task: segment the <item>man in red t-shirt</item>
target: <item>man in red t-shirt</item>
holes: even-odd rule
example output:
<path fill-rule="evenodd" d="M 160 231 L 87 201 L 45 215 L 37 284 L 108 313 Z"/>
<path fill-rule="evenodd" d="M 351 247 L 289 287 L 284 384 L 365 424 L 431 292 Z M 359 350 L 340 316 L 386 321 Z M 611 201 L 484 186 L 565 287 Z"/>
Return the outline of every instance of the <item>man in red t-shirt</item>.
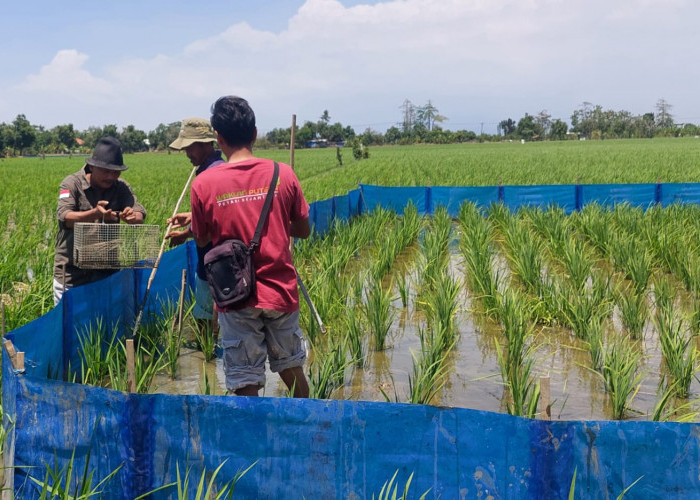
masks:
<path fill-rule="evenodd" d="M 255 397 L 265 382 L 265 361 L 269 358 L 271 372 L 277 372 L 295 397 L 308 397 L 309 390 L 303 367 L 306 358 L 299 321 L 299 301 L 295 271 L 289 244 L 290 237 L 305 238 L 311 233 L 308 218 L 309 206 L 304 198 L 298 179 L 289 165 L 280 164 L 278 182 L 268 217 L 263 229 L 259 246 L 253 255 L 256 277 L 256 293 L 242 306 L 235 309 L 219 310 L 220 342 L 224 352 L 224 367 L 228 392 Z M 273 161 L 253 157 L 252 148 L 257 135 L 254 113 L 246 101 L 240 97 L 226 96 L 217 100 L 212 107 L 211 123 L 221 150 L 229 161 L 196 176 L 191 188 L 192 230 L 197 245 L 201 247 L 210 242 L 215 246 L 226 240 L 236 238 L 248 243 L 252 239 L 273 174 Z"/>

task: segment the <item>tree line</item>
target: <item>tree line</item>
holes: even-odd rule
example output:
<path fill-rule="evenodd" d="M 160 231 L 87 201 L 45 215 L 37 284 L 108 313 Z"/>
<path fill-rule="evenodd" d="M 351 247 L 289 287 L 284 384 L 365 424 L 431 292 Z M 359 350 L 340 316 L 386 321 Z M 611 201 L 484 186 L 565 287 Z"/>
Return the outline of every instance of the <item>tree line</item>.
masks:
<path fill-rule="evenodd" d="M 407 98 L 399 107 L 402 119 L 382 133 L 369 127 L 359 134 L 351 127 L 337 122 L 332 124 L 328 110 L 324 110 L 318 120 L 305 122 L 295 130 L 295 148 L 308 147 L 312 141 L 320 141 L 324 145 L 405 145 L 423 143 L 438 144 L 511 140 L 538 141 L 547 140 L 636 138 L 691 136 L 700 135 L 700 126 L 690 123 L 676 123 L 671 112 L 673 106 L 663 99 L 657 101 L 654 112 L 635 115 L 627 111 L 613 111 L 586 101 L 573 111 L 569 124 L 559 118 L 553 118 L 545 109 L 534 115 L 527 113 L 517 121 L 507 117 L 498 123 L 496 134 L 477 133 L 470 130 L 448 130 L 439 125 L 448 120 L 429 100 L 424 106 L 416 106 Z M 21 113 L 10 123 L 0 123 L 0 156 L 82 153 L 90 152 L 101 136 L 113 136 L 121 141 L 124 152 L 165 151 L 179 133 L 181 123 L 159 124 L 154 130 L 146 132 L 129 125 L 119 130 L 116 125 L 92 126 L 85 130 L 75 130 L 72 124 L 59 125 L 49 129 L 32 123 Z M 274 129 L 260 137 L 256 143 L 257 148 L 288 148 L 291 141 L 291 127 Z"/>

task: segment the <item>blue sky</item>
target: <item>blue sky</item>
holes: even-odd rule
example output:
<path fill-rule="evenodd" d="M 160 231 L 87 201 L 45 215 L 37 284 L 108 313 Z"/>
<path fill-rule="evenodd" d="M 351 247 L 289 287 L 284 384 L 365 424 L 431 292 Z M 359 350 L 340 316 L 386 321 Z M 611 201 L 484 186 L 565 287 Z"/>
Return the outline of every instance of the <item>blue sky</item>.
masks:
<path fill-rule="evenodd" d="M 10 122 L 21 112 L 34 124 L 50 127 L 71 122 L 77 129 L 112 124 L 122 127 L 132 124 L 144 131 L 191 116 L 207 117 L 211 103 L 220 95 L 233 94 L 247 98 L 256 112 L 260 132 L 290 125 L 294 113 L 298 123 L 317 120 L 327 109 L 332 121 L 352 126 L 359 133 L 368 127 L 381 132 L 401 121 L 401 104 L 407 99 L 418 106 L 431 102 L 447 119 L 443 127 L 494 133 L 499 120 L 546 112 L 569 123 L 572 112 L 584 102 L 639 114 L 654 111 L 659 98 L 669 102 L 676 122 L 700 123 L 700 29 L 700 3 L 695 0 L 406 0 L 384 1 L 338 0 L 160 0 L 108 2 L 5 1 L 0 32 L 0 122 Z"/>

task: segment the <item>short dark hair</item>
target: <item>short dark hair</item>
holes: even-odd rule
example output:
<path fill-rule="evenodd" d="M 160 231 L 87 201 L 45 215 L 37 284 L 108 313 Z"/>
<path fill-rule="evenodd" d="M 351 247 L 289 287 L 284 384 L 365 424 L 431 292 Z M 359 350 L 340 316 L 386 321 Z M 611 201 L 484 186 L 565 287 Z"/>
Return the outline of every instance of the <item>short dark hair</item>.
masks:
<path fill-rule="evenodd" d="M 235 96 L 222 96 L 211 106 L 211 117 L 210 121 L 213 128 L 223 139 L 229 146 L 236 147 L 247 147 L 252 145 L 255 138 L 256 130 L 255 114 L 245 99 Z"/>

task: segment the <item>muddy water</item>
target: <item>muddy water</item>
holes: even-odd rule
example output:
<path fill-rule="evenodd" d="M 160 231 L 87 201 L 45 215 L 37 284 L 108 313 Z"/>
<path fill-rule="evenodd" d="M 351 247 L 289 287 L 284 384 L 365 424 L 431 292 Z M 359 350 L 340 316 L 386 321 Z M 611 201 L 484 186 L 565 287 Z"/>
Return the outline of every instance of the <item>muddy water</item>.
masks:
<path fill-rule="evenodd" d="M 470 295 L 464 290 L 460 297 L 456 324 L 459 332 L 458 341 L 447 361 L 449 375 L 435 405 L 505 412 L 503 397 L 504 391 L 496 354 L 495 341 L 503 339 L 500 328 L 473 309 Z M 612 419 L 612 411 L 600 375 L 590 370 L 590 355 L 585 345 L 567 329 L 551 327 L 538 327 L 535 331 L 535 376 L 550 376 L 552 418 L 568 420 L 589 419 Z M 377 352 L 367 348 L 368 358 L 364 369 L 346 369 L 346 384 L 336 390 L 332 397 L 339 399 L 378 401 L 387 400 L 405 402 L 409 391 L 408 380 L 413 368 L 413 354 L 420 351 L 419 327 L 424 327 L 424 316 L 415 303 L 418 270 L 410 269 L 409 280 L 412 284 L 407 307 L 403 307 L 397 291 L 393 306 L 396 312 L 385 351 Z M 220 358 L 204 364 L 202 353 L 183 347 L 176 381 L 162 375 L 156 379 L 154 392 L 177 394 L 204 394 L 204 370 L 215 394 L 226 394 L 222 362 Z M 641 368 L 645 375 L 627 418 L 648 420 L 659 397 L 657 393 L 662 371 L 661 353 L 656 332 L 652 328 L 651 321 L 647 321 L 644 338 L 641 342 L 643 357 Z M 268 371 L 266 386 L 260 395 L 285 397 L 286 389 L 277 375 Z M 462 284 L 464 273 L 458 249 L 453 245 L 448 272 Z M 608 335 L 619 333 L 622 328 L 617 309 L 608 325 Z M 691 400 L 700 394 L 700 383 L 695 379 L 691 386 Z M 500 258 L 497 265 L 504 275 L 503 262 Z"/>

